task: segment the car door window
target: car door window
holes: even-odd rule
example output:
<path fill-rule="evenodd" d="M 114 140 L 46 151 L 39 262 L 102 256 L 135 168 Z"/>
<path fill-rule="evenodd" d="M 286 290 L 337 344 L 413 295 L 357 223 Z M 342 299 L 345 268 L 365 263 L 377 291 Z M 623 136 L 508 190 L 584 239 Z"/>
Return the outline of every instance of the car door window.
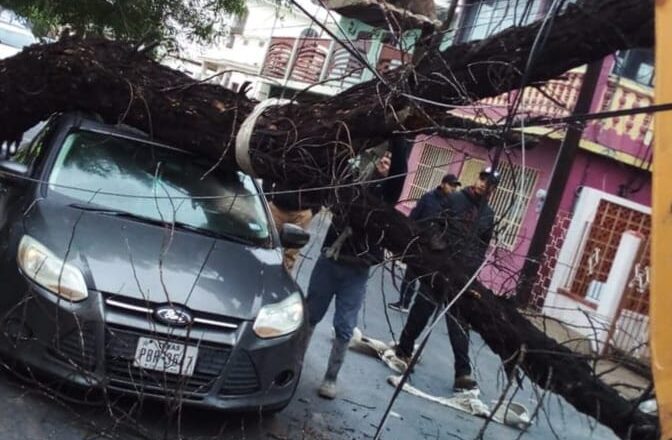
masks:
<path fill-rule="evenodd" d="M 31 142 L 26 143 L 20 146 L 11 158 L 12 161 L 25 165 L 30 169 L 32 169 L 43 150 L 49 133 L 53 123 L 49 120 Z"/>

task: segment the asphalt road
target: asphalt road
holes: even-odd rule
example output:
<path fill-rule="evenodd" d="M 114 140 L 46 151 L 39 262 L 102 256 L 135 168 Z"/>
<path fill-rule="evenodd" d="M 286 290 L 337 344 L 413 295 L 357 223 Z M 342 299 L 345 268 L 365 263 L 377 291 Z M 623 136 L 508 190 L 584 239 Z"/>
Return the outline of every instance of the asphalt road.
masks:
<path fill-rule="evenodd" d="M 371 439 L 394 390 L 385 380 L 392 373 L 377 360 L 355 352 L 349 353 L 339 379 L 339 397 L 333 401 L 322 400 L 315 394 L 325 368 L 331 341 L 330 315 L 318 328 L 307 353 L 303 374 L 294 400 L 282 413 L 269 417 L 254 416 L 240 417 L 185 407 L 178 413 L 169 413 L 162 403 L 144 402 L 141 406 L 129 399 L 122 399 L 113 405 L 86 405 L 70 403 L 43 391 L 33 381 L 23 382 L 5 370 L 0 376 L 0 440 L 64 440 L 110 438 L 127 439 L 227 439 L 236 440 L 327 439 L 342 440 Z M 402 393 L 396 403 L 385 428 L 383 438 L 387 440 L 424 439 L 474 439 L 484 427 L 485 420 Z M 537 416 L 533 425 L 525 433 L 510 427 L 490 423 L 483 432 L 483 439 L 549 439 L 616 439 L 611 431 L 578 413 L 560 397 L 545 394 L 543 409 Z M 413 385 L 431 394 L 449 396 L 452 384 L 452 357 L 445 326 L 439 326 L 431 337 L 426 351 L 413 376 Z M 385 341 L 392 340 L 384 312 L 384 294 L 388 300 L 397 300 L 390 277 L 377 270 L 372 275 L 360 326 L 365 334 Z M 471 353 L 482 394 L 481 399 L 487 403 L 499 398 L 505 385 L 498 358 L 472 332 Z M 542 395 L 527 381 L 516 393 L 513 399 L 533 411 Z M 298 273 L 299 282 L 305 289 L 318 248 L 311 242 L 307 258 Z M 398 336 L 405 315 L 390 311 L 390 324 Z M 320 242 L 325 224 L 318 218 L 311 227 L 320 229 L 313 241 Z M 74 394 L 66 392 L 65 399 Z"/>

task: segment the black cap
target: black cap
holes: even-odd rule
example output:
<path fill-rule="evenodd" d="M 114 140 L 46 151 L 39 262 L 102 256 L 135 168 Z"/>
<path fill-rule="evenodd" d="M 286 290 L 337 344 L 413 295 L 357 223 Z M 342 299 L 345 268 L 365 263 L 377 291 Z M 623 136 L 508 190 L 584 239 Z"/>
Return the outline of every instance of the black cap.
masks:
<path fill-rule="evenodd" d="M 494 170 L 490 167 L 488 167 L 484 169 L 479 173 L 479 177 L 482 179 L 487 179 L 490 184 L 496 185 L 499 183 L 500 179 L 500 175 L 499 171 Z"/>
<path fill-rule="evenodd" d="M 461 186 L 461 183 L 457 177 L 453 174 L 446 174 L 442 179 L 441 183 L 446 183 L 453 186 Z"/>

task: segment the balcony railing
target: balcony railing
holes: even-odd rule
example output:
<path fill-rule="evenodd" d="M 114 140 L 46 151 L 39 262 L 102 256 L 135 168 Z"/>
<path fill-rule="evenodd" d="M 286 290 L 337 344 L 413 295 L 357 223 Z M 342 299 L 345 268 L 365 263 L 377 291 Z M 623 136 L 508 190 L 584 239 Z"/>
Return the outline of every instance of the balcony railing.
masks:
<path fill-rule="evenodd" d="M 651 114 L 638 114 L 591 121 L 587 123 L 583 138 L 593 143 L 589 145 L 598 153 L 609 156 L 619 157 L 635 166 L 646 167 L 650 160 L 650 148 L 653 137 L 653 118 Z M 560 79 L 549 81 L 537 87 L 525 88 L 517 111 L 520 116 L 528 118 L 537 116 L 557 118 L 570 115 L 575 105 L 583 79 L 584 68 L 577 68 L 567 73 Z M 635 108 L 651 105 L 653 101 L 653 91 L 649 88 L 612 75 L 596 91 L 597 98 L 591 111 L 600 112 Z M 496 124 L 502 122 L 519 91 L 514 91 L 494 97 L 478 101 L 478 110 L 462 110 L 454 113 L 476 118 L 479 122 Z"/>
<path fill-rule="evenodd" d="M 265 58 L 261 74 L 264 76 L 272 78 L 284 78 L 292 56 L 296 39 L 294 38 L 285 38 L 273 37 Z"/>
<path fill-rule="evenodd" d="M 362 63 L 341 44 L 330 39 L 273 37 L 263 64 L 261 74 L 266 77 L 274 79 L 297 81 L 307 85 L 321 83 L 339 88 L 347 87 L 369 79 L 371 75 Z M 381 72 L 398 66 L 409 57 L 393 46 L 382 45 L 374 63 L 372 57 L 373 42 L 369 40 L 357 40 L 353 42 L 356 50 Z"/>
<path fill-rule="evenodd" d="M 330 84 L 337 84 L 342 87 L 346 85 L 353 85 L 363 81 L 366 78 L 364 65 L 358 60 L 344 47 L 338 43 L 333 43 L 332 50 L 329 59 L 329 64 L 326 75 L 330 80 Z M 356 49 L 366 60 L 368 57 L 368 53 L 371 49 L 371 41 L 367 40 L 358 40 L 353 42 Z"/>
<path fill-rule="evenodd" d="M 583 77 L 583 70 L 577 68 L 567 73 L 560 79 L 551 80 L 537 87 L 528 87 L 524 89 L 517 111 L 520 115 L 528 118 L 537 116 L 552 117 L 562 117 L 570 114 L 576 102 Z M 483 99 L 479 103 L 494 123 L 500 118 L 506 115 L 515 98 L 520 92 L 516 90 L 495 97 Z"/>
<path fill-rule="evenodd" d="M 638 166 L 647 166 L 651 159 L 650 149 L 653 138 L 653 113 L 642 113 L 599 120 L 591 124 L 588 129 L 589 137 L 596 142 L 616 150 L 625 152 L 643 161 Z M 605 87 L 599 111 L 610 111 L 643 107 L 652 105 L 654 100 L 652 89 L 638 84 L 630 80 L 614 76 L 610 76 Z"/>
<path fill-rule="evenodd" d="M 401 66 L 402 64 L 410 61 L 411 56 L 408 52 L 404 52 L 393 46 L 385 44 L 383 45 L 378 58 L 377 69 L 380 72 L 385 72 Z"/>

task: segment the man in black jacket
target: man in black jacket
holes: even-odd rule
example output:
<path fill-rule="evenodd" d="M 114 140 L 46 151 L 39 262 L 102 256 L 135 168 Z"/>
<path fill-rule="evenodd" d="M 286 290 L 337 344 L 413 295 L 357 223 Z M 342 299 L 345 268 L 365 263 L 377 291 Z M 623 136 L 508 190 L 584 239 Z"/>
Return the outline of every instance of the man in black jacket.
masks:
<path fill-rule="evenodd" d="M 432 220 L 442 215 L 447 206 L 446 206 L 448 195 L 454 193 L 462 184 L 454 174 L 446 174 L 442 179 L 440 185 L 433 190 L 426 193 L 419 199 L 416 205 L 410 213 L 409 218 L 418 221 Z M 387 305 L 392 309 L 403 312 L 407 312 L 416 289 L 416 275 L 408 267 L 401 285 L 399 301 Z"/>
<path fill-rule="evenodd" d="M 381 262 L 384 257 L 383 248 L 378 245 L 378 239 L 354 234 L 346 219 L 335 214 L 323 245 L 322 253 L 315 265 L 309 283 L 307 299 L 307 308 L 311 335 L 316 325 L 324 318 L 332 299 L 335 299 L 335 311 L 333 321 L 335 336 L 332 346 L 324 379 L 318 391 L 320 396 L 332 400 L 336 394 L 336 379 L 342 365 L 357 322 L 359 312 L 365 296 L 370 267 Z M 366 187 L 368 192 L 391 204 L 396 203 L 400 195 L 405 175 L 408 145 L 403 138 L 391 140 L 388 154 L 376 162 L 376 170 L 372 176 L 374 181 Z M 395 176 L 399 178 L 387 178 Z"/>
<path fill-rule="evenodd" d="M 446 203 L 446 225 L 445 238 L 455 257 L 460 263 L 466 277 L 471 277 L 484 261 L 487 249 L 493 233 L 494 223 L 494 212 L 488 204 L 487 200 L 499 181 L 499 174 L 486 167 L 479 175 L 478 181 L 473 185 L 448 196 Z M 477 388 L 477 384 L 471 375 L 471 366 L 468 352 L 469 344 L 468 329 L 460 315 L 450 312 L 445 316 L 455 360 L 455 377 L 453 388 L 457 391 Z M 415 341 L 425 327 L 437 307 L 422 295 L 422 291 L 417 295 L 396 349 L 396 356 L 407 365 L 412 355 Z M 454 282 L 455 295 L 463 287 L 459 282 Z"/>

